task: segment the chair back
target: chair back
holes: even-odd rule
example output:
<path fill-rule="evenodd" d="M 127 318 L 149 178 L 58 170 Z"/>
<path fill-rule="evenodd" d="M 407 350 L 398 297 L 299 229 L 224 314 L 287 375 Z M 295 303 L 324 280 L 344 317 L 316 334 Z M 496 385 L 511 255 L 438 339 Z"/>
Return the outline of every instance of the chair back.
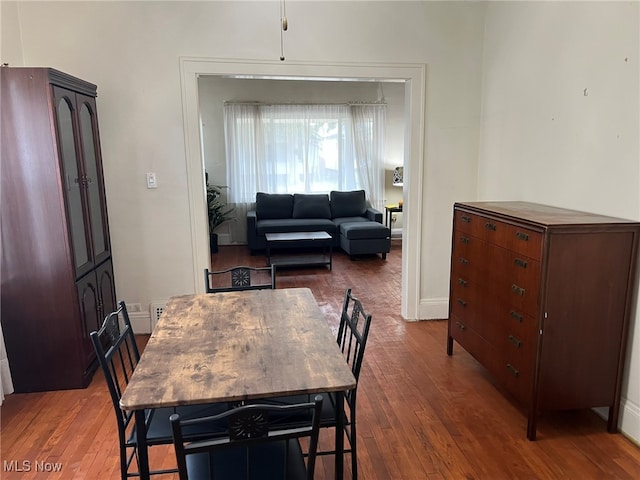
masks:
<path fill-rule="evenodd" d="M 276 289 L 275 265 L 267 267 L 235 266 L 224 270 L 214 271 L 208 269 L 204 269 L 205 287 L 206 293 L 249 290 L 264 289 Z"/>
<path fill-rule="evenodd" d="M 349 365 L 356 380 L 358 382 L 360 372 L 363 360 L 368 337 L 371 320 L 371 315 L 366 313 L 362 305 L 361 301 L 352 295 L 351 289 L 347 289 L 345 295 L 337 338 L 337 342 L 346 360 Z M 350 395 L 355 393 L 355 389 L 347 393 L 347 400 L 350 401 Z"/>
<path fill-rule="evenodd" d="M 312 402 L 300 403 L 288 405 L 246 404 L 213 416 L 184 420 L 177 414 L 171 415 L 170 419 L 180 480 L 188 480 L 193 473 L 193 479 L 231 478 L 235 479 L 252 478 L 313 479 L 314 474 L 323 399 L 318 394 Z M 184 429 L 208 422 L 226 422 L 227 432 L 224 436 L 217 435 L 190 441 L 184 439 Z M 269 417 L 290 414 L 305 413 L 306 421 L 293 427 L 286 427 L 271 425 Z M 305 437 L 309 439 L 306 467 L 299 440 Z"/>
<path fill-rule="evenodd" d="M 100 329 L 89 334 L 94 347 L 99 365 L 103 371 L 117 419 L 118 429 L 121 441 L 124 442 L 127 429 L 133 418 L 133 413 L 120 410 L 120 399 L 140 358 L 139 352 L 125 303 L 120 300 L 117 310 L 107 315 Z"/>

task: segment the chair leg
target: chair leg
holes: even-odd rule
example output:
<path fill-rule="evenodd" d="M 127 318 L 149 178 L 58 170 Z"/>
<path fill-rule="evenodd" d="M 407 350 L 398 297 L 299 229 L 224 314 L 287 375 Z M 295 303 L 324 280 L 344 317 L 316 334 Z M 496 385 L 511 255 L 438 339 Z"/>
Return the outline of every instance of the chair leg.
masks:
<path fill-rule="evenodd" d="M 128 476 L 128 473 L 129 461 L 126 447 L 121 446 L 120 449 L 120 459 L 121 475 L 121 479 L 123 480 L 127 480 Z"/>
<path fill-rule="evenodd" d="M 357 480 L 358 476 L 357 461 L 357 440 L 356 423 L 356 419 L 355 408 L 351 414 L 350 437 L 351 450 L 352 472 L 352 479 Z"/>

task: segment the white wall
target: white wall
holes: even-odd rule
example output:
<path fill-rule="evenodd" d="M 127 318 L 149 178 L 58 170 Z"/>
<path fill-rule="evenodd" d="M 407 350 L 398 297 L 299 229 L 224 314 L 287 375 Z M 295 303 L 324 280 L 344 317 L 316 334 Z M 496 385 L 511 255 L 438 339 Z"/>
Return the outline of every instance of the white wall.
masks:
<path fill-rule="evenodd" d="M 639 220 L 640 210 L 639 88 L 639 2 L 493 2 L 487 8 L 484 48 L 481 140 L 478 191 L 481 200 L 524 200 Z M 631 328 L 621 414 L 621 429 L 629 436 L 640 442 L 640 325 L 636 314 Z"/>
<path fill-rule="evenodd" d="M 21 43 L 2 60 L 16 64 L 52 66 L 97 84 L 99 117 L 118 298 L 144 305 L 196 289 L 193 262 L 179 63 L 180 57 L 278 61 L 279 55 L 279 2 L 18 2 L 14 19 L 20 25 Z M 471 2 L 290 2 L 286 6 L 290 26 L 285 38 L 285 61 L 346 63 L 427 64 L 426 121 L 424 156 L 411 160 L 424 166 L 424 197 L 417 201 L 423 205 L 420 221 L 424 232 L 420 258 L 411 261 L 421 269 L 419 285 L 410 285 L 419 292 L 420 318 L 446 316 L 452 203 L 475 192 L 484 5 Z M 146 190 L 145 171 L 157 173 L 158 190 Z M 10 2 L 0 2 L 1 11 L 10 11 Z"/>

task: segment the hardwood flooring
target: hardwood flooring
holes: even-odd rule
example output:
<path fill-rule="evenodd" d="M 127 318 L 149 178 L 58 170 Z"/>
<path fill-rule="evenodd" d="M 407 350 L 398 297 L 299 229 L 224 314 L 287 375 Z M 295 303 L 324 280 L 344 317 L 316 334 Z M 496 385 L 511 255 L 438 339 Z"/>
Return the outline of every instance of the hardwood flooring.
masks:
<path fill-rule="evenodd" d="M 606 433 L 606 422 L 590 410 L 542 414 L 538 424 L 538 441 L 526 441 L 526 416 L 519 406 L 497 388 L 483 368 L 459 346 L 455 344 L 453 357 L 446 356 L 446 321 L 406 323 L 400 316 L 400 243 L 395 241 L 386 262 L 377 257 L 366 257 L 352 261 L 340 251 L 334 253 L 333 271 L 323 268 L 293 269 L 278 272 L 277 288 L 310 287 L 329 324 L 336 329 L 345 288 L 351 287 L 374 318 L 360 379 L 358 397 L 359 477 L 365 480 L 410 479 L 640 479 L 640 448 L 622 435 Z M 99 371 L 87 389 L 41 393 L 9 395 L 1 408 L 1 479 L 105 479 L 119 479 L 116 424 L 102 375 Z M 249 256 L 246 247 L 222 246 L 214 257 L 212 269 L 237 264 L 264 265 L 264 255 Z M 174 465 L 172 446 L 151 448 L 152 465 Z M 321 457 L 315 479 L 332 479 L 333 457 Z M 59 472 L 37 472 L 35 468 L 54 470 L 61 467 Z M 178 475 L 164 475 L 156 479 L 176 479 Z"/>

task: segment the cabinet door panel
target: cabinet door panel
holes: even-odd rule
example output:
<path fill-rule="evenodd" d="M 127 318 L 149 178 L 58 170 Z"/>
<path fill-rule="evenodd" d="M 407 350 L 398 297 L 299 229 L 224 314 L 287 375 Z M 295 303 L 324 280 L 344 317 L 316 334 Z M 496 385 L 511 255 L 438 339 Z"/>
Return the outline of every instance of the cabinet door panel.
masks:
<path fill-rule="evenodd" d="M 80 280 L 77 284 L 81 323 L 81 340 L 85 359 L 84 366 L 88 368 L 95 357 L 95 353 L 92 344 L 90 340 L 89 333 L 99 328 L 100 322 L 100 302 L 95 273 L 92 272 Z"/>
<path fill-rule="evenodd" d="M 101 311 L 100 313 L 101 323 L 107 315 L 116 310 L 116 303 L 115 284 L 113 274 L 112 262 L 109 260 L 96 269 L 97 280 L 98 286 L 98 290 L 100 297 Z"/>
<path fill-rule="evenodd" d="M 95 99 L 77 94 L 78 101 L 81 148 L 83 158 L 86 182 L 88 209 L 91 238 L 95 264 L 99 263 L 109 256 L 108 232 L 106 225 L 106 207 L 103 192 L 103 182 L 98 140 L 97 117 L 95 113 Z"/>
<path fill-rule="evenodd" d="M 63 176 L 62 182 L 65 192 L 66 206 L 76 274 L 76 278 L 89 271 L 93 267 L 89 239 L 85 222 L 85 215 L 83 209 L 83 174 L 80 168 L 76 147 L 75 123 L 74 118 L 75 112 L 74 93 L 54 86 L 54 93 L 56 104 L 56 125 L 58 133 L 58 147 L 61 160 L 61 168 Z"/>

